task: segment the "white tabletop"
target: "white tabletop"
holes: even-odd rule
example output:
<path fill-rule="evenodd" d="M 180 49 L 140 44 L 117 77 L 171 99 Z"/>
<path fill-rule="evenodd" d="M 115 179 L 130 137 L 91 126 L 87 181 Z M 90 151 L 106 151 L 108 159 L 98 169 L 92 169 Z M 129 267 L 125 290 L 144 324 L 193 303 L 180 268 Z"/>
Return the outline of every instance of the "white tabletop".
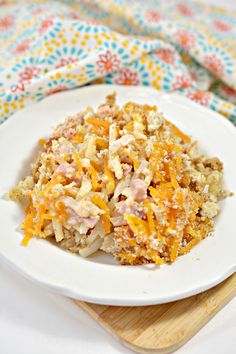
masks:
<path fill-rule="evenodd" d="M 69 299 L 50 292 L 30 282 L 1 262 L 0 265 L 0 354 L 7 354 L 83 354 L 127 354 L 131 352 L 121 345 L 107 333 L 93 320 Z M 236 345 L 236 297 L 223 309 L 192 339 L 178 351 L 178 354 L 207 354 L 211 353 L 218 354 L 234 354 Z"/>
<path fill-rule="evenodd" d="M 35 285 L 10 269 L 2 262 L 0 262 L 0 354 L 77 354 L 127 354 L 132 353 L 120 344 L 114 339 L 93 320 L 69 299 L 52 293 Z M 235 354 L 236 350 L 236 298 L 227 305 L 196 335 L 184 346 L 176 353 L 181 354 L 207 354 L 211 353 L 218 354 Z M 222 5 L 236 9 L 236 0 L 206 0 L 210 3 Z"/>

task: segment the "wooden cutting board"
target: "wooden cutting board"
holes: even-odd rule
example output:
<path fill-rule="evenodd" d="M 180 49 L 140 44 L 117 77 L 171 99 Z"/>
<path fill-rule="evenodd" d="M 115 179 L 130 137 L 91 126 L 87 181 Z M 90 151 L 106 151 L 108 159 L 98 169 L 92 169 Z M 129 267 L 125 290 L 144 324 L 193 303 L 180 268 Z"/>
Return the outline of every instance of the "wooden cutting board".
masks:
<path fill-rule="evenodd" d="M 236 273 L 222 283 L 215 287 L 202 293 L 182 300 L 160 305 L 151 306 L 129 307 L 119 307 L 91 304 L 75 300 L 75 302 L 87 312 L 100 324 L 126 346 L 139 353 L 158 354 L 171 353 L 175 351 L 191 338 L 226 304 L 236 295 Z"/>

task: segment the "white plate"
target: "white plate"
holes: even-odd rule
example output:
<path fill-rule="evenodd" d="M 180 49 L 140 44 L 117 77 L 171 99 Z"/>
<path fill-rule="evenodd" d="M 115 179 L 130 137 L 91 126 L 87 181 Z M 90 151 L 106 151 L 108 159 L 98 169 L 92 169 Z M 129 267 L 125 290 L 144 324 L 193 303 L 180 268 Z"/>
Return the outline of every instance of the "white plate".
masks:
<path fill-rule="evenodd" d="M 94 303 L 117 305 L 144 305 L 157 304 L 180 299 L 203 291 L 224 280 L 236 270 L 236 225 L 235 221 L 236 203 L 236 196 L 223 200 L 221 215 L 216 219 L 215 233 L 213 237 L 209 237 L 196 246 L 190 253 L 181 257 L 173 265 L 153 266 L 121 266 L 116 263 L 111 256 L 100 253 L 88 259 L 66 252 L 44 240 L 32 239 L 27 247 L 20 246 L 22 235 L 18 229 L 23 217 L 23 212 L 17 204 L 6 200 L 5 194 L 14 185 L 29 171 L 29 166 L 37 151 L 37 143 L 40 138 L 49 136 L 52 127 L 61 121 L 68 115 L 82 110 L 88 105 L 95 107 L 102 102 L 105 96 L 115 90 L 120 104 L 132 100 L 140 103 L 157 104 L 165 116 L 199 141 L 202 150 L 210 156 L 217 156 L 224 162 L 225 170 L 225 185 L 230 191 L 235 191 L 236 171 L 235 167 L 236 137 L 236 131 L 232 124 L 218 114 L 196 104 L 185 98 L 172 94 L 162 94 L 151 88 L 139 87 L 129 87 L 100 85 L 87 87 L 50 96 L 39 103 L 20 111 L 0 128 L 0 164 L 1 168 L 0 179 L 0 222 L 1 226 L 0 241 L 0 254 L 20 271 L 29 278 L 62 294 Z"/>

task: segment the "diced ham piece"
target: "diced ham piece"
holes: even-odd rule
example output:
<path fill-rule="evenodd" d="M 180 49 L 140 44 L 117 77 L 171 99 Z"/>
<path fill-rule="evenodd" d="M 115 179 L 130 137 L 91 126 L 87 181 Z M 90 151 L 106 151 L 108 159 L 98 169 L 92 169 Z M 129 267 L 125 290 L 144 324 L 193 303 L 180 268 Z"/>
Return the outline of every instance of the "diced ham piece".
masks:
<path fill-rule="evenodd" d="M 80 218 L 80 221 L 86 225 L 87 227 L 91 228 L 95 227 L 95 226 L 97 223 L 99 219 L 99 216 L 94 216 L 96 217 L 86 218 Z"/>
<path fill-rule="evenodd" d="M 121 214 L 122 215 L 127 212 L 128 208 L 128 207 L 125 201 L 120 201 L 122 202 L 117 203 L 116 207 L 118 214 Z"/>
<path fill-rule="evenodd" d="M 75 167 L 70 164 L 66 162 L 64 162 L 58 166 L 54 173 L 56 173 L 54 174 L 60 173 L 65 176 L 70 178 L 71 176 L 71 174 L 73 174 L 75 170 Z"/>
<path fill-rule="evenodd" d="M 64 135 L 67 139 L 72 139 L 76 133 L 76 128 L 71 128 L 67 130 Z"/>
<path fill-rule="evenodd" d="M 138 201 L 140 201 L 146 198 L 147 196 L 147 188 L 146 184 L 143 180 L 136 178 L 138 179 L 133 179 L 131 182 L 131 188 L 133 191 L 134 195 L 134 199 Z"/>
<path fill-rule="evenodd" d="M 127 205 L 126 201 L 120 201 L 122 202 L 118 202 L 116 207 L 116 211 L 114 214 L 118 216 L 122 215 L 122 217 L 125 213 L 129 213 L 130 214 L 135 215 L 141 218 L 141 219 L 144 218 L 145 214 L 143 210 L 139 210 L 139 205 L 138 203 L 134 203 L 134 205 L 130 206 Z M 118 226 L 117 224 L 116 226 Z"/>
<path fill-rule="evenodd" d="M 60 164 L 55 171 L 55 173 L 63 173 L 61 174 L 65 175 L 67 171 L 67 169 L 69 165 L 69 164 L 65 162 L 61 164 Z"/>
<path fill-rule="evenodd" d="M 71 224 L 79 223 L 83 223 L 89 228 L 94 228 L 97 223 L 99 219 L 99 216 L 90 217 L 86 218 L 85 216 L 85 218 L 78 216 L 74 210 L 70 208 L 66 208 L 68 214 L 72 217 L 69 219 Z"/>
<path fill-rule="evenodd" d="M 71 208 L 67 207 L 66 210 L 69 215 L 75 218 L 77 217 L 77 215 L 75 211 Z"/>

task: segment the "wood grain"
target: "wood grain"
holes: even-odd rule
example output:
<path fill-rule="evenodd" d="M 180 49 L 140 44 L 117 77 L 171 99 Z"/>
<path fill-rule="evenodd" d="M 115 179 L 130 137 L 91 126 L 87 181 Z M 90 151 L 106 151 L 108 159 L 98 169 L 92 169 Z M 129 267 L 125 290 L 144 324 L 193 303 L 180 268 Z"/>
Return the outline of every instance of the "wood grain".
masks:
<path fill-rule="evenodd" d="M 127 347 L 139 353 L 157 354 L 161 353 L 164 354 L 174 352 L 191 338 L 227 303 L 236 295 L 236 273 L 222 283 L 215 287 L 202 293 L 182 300 L 160 305 L 151 306 L 129 307 L 119 307 L 91 304 L 75 300 L 75 302 L 94 318 L 100 324 Z"/>

